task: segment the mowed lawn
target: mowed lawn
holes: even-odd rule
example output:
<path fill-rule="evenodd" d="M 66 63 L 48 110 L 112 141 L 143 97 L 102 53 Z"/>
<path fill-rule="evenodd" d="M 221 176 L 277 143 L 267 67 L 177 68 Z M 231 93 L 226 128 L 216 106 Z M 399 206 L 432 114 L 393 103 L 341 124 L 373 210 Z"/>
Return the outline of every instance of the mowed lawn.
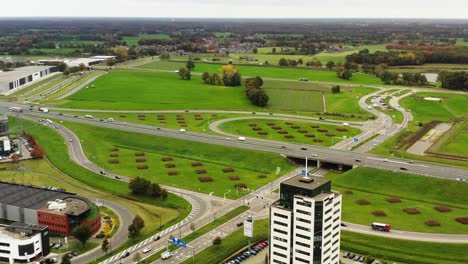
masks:
<path fill-rule="evenodd" d="M 442 152 L 452 154 L 459 155 L 468 156 L 468 122 L 466 119 L 465 121 L 455 125 L 453 129 L 453 133 L 449 139 L 445 143 L 440 146 L 438 150 Z"/>
<path fill-rule="evenodd" d="M 219 127 L 222 131 L 243 136 L 295 143 L 301 143 L 322 146 L 330 146 L 339 142 L 346 136 L 348 138 L 359 134 L 360 130 L 350 127 L 342 127 L 326 124 L 319 124 L 315 123 L 269 119 L 252 119 L 250 120 L 237 120 L 224 123 Z"/>
<path fill-rule="evenodd" d="M 294 168 L 289 162 L 277 154 L 226 147 L 208 144 L 120 131 L 111 129 L 107 129 L 73 123 L 63 123 L 73 130 L 83 142 L 84 150 L 88 158 L 106 170 L 131 177 L 139 176 L 158 183 L 200 192 L 207 193 L 222 197 L 225 192 L 232 190 L 226 197 L 233 198 L 239 197 L 245 194 L 242 190 L 237 194 L 234 185 L 244 183 L 251 189 L 255 189 L 267 183 L 276 178 L 275 171 L 277 167 L 282 167 L 282 172 L 286 173 Z M 202 182 L 198 177 L 211 177 L 213 181 L 209 182 Z M 222 171 L 231 167 L 233 171 Z M 140 166 L 148 166 L 145 168 L 137 168 Z"/>
<path fill-rule="evenodd" d="M 261 66 L 239 65 L 237 67 L 242 76 L 259 76 L 263 78 L 271 78 L 292 79 L 296 80 L 300 78 L 307 78 L 314 81 L 336 82 L 343 83 L 377 84 L 382 84 L 382 81 L 374 76 L 360 73 L 354 73 L 351 80 L 344 80 L 337 77 L 335 71 L 331 70 L 322 70 L 303 68 L 277 67 Z M 176 70 L 182 67 L 185 67 L 185 62 L 158 61 L 139 66 L 136 68 L 148 69 L 171 70 Z M 194 72 L 219 72 L 219 70 L 224 64 L 216 64 L 195 62 L 195 67 Z"/>
<path fill-rule="evenodd" d="M 425 177 L 403 173 L 398 173 L 368 168 L 358 168 L 344 173 L 331 173 L 326 176 L 332 180 L 333 189 L 340 191 L 343 196 L 343 220 L 360 224 L 369 225 L 373 222 L 383 222 L 391 224 L 394 229 L 436 233 L 468 233 L 468 226 L 457 222 L 456 217 L 468 217 L 468 205 L 464 202 L 468 197 L 465 184 L 460 182 Z M 439 205 L 448 206 L 452 211 L 442 213 L 433 208 Z M 402 210 L 406 208 L 415 208 L 419 210 L 420 214 L 408 214 Z M 428 220 L 435 220 L 441 225 L 436 227 L 430 227 L 424 223 Z M 391 197 L 398 197 L 402 202 L 391 203 L 386 200 Z M 379 210 L 384 211 L 387 216 L 375 216 L 371 213 Z M 358 200 L 366 200 L 371 204 L 365 205 L 359 205 Z M 426 192 L 420 190 L 432 190 Z"/>
<path fill-rule="evenodd" d="M 417 93 L 405 98 L 400 101 L 401 105 L 406 109 L 410 110 L 414 117 L 414 121 L 426 123 L 435 120 L 446 122 L 455 117 L 462 117 L 468 113 L 468 97 L 464 95 L 458 94 L 427 93 L 426 93 Z M 432 97 L 443 98 L 442 102 L 424 100 L 424 97 Z"/>
<path fill-rule="evenodd" d="M 116 71 L 105 75 L 93 82 L 95 88 L 86 88 L 67 98 L 68 100 L 61 106 L 73 108 L 128 110 L 173 109 L 261 109 L 252 105 L 246 96 L 243 87 L 236 87 L 214 86 L 205 84 L 201 82 L 200 76 L 193 76 L 190 81 L 180 79 L 176 73 L 153 72 Z"/>
<path fill-rule="evenodd" d="M 332 92 L 325 93 L 326 103 L 326 111 L 332 113 L 351 113 L 349 114 L 372 115 L 363 109 L 359 105 L 359 101 L 361 97 L 368 94 L 377 91 L 373 88 L 353 87 L 341 87 L 340 93 L 330 93 Z"/>
<path fill-rule="evenodd" d="M 322 93 L 314 91 L 289 90 L 283 89 L 267 89 L 267 93 L 270 99 L 269 103 L 268 108 L 272 110 L 287 111 L 312 112 L 323 112 L 323 106 Z"/>

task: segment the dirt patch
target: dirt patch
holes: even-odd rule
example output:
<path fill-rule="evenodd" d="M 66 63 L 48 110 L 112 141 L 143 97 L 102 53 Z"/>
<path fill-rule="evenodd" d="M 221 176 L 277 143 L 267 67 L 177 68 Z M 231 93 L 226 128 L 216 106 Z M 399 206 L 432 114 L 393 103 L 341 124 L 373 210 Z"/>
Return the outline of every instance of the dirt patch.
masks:
<path fill-rule="evenodd" d="M 261 129 L 263 128 L 258 127 L 253 127 L 252 130 L 257 131 L 263 130 Z"/>
<path fill-rule="evenodd" d="M 173 176 L 178 175 L 178 171 L 169 171 L 166 173 L 170 176 Z"/>
<path fill-rule="evenodd" d="M 296 126 L 291 126 L 292 129 L 300 129 L 300 126 L 294 125 Z"/>
<path fill-rule="evenodd" d="M 133 155 L 138 156 L 145 156 L 145 153 L 141 152 L 137 152 Z"/>
<path fill-rule="evenodd" d="M 330 133 L 328 133 L 324 134 L 328 137 L 332 137 L 336 136 L 336 134 Z"/>
<path fill-rule="evenodd" d="M 440 206 L 435 206 L 434 209 L 442 213 L 447 212 L 453 211 L 451 210 L 452 209 L 446 206 L 438 205 Z"/>
<path fill-rule="evenodd" d="M 288 132 L 283 130 L 277 132 L 280 134 L 288 134 Z"/>
<path fill-rule="evenodd" d="M 241 188 L 246 189 L 247 187 L 248 186 L 244 183 L 239 183 L 237 184 L 236 185 L 235 183 L 234 188 Z"/>
<path fill-rule="evenodd" d="M 119 157 L 119 154 L 117 153 L 112 153 L 108 156 L 113 157 Z"/>
<path fill-rule="evenodd" d="M 115 152 L 115 151 L 119 151 L 119 148 L 115 147 L 113 148 L 111 148 L 110 151 Z"/>
<path fill-rule="evenodd" d="M 328 130 L 326 129 L 317 129 L 317 131 L 323 133 L 328 132 Z"/>
<path fill-rule="evenodd" d="M 345 194 L 350 195 L 354 194 L 353 193 L 353 191 L 351 190 L 347 190 L 346 189 Z"/>
<path fill-rule="evenodd" d="M 261 135 L 268 135 L 268 132 L 261 131 L 263 132 L 259 132 L 256 134 Z"/>
<path fill-rule="evenodd" d="M 280 130 L 283 129 L 279 126 L 273 126 L 272 129 L 275 130 Z"/>
<path fill-rule="evenodd" d="M 459 217 L 455 219 L 456 221 L 460 223 L 465 225 L 468 224 L 468 217 Z"/>
<path fill-rule="evenodd" d="M 301 130 L 297 130 L 298 133 L 302 133 L 303 134 L 308 133 L 308 131 L 303 129 Z"/>
<path fill-rule="evenodd" d="M 116 159 L 110 159 L 112 160 L 108 160 L 108 163 L 112 164 L 116 164 L 120 163 L 120 161 Z"/>
<path fill-rule="evenodd" d="M 312 125 L 311 128 L 319 128 L 321 126 L 316 125 Z"/>
<path fill-rule="evenodd" d="M 428 226 L 432 227 L 436 226 L 440 226 L 441 225 L 438 221 L 434 220 L 429 220 L 425 221 L 425 224 Z"/>
<path fill-rule="evenodd" d="M 137 169 L 142 170 L 144 169 L 145 170 L 149 168 L 148 165 L 140 165 L 136 166 Z"/>
<path fill-rule="evenodd" d="M 419 209 L 415 208 L 405 208 L 402 210 L 408 214 L 419 214 L 421 213 Z"/>
<path fill-rule="evenodd" d="M 147 160 L 143 158 L 139 158 L 139 159 L 134 160 L 139 163 L 144 162 L 148 161 Z"/>
<path fill-rule="evenodd" d="M 256 177 L 259 178 L 267 178 L 267 176 L 268 175 L 260 174 Z"/>
<path fill-rule="evenodd" d="M 284 137 L 288 139 L 294 138 L 294 136 L 292 135 L 285 135 Z"/>
<path fill-rule="evenodd" d="M 368 205 L 371 203 L 367 200 L 363 199 L 360 199 L 356 200 L 356 203 L 360 205 Z"/>
<path fill-rule="evenodd" d="M 191 166 L 194 167 L 203 166 L 203 163 L 201 162 L 192 162 Z"/>
<path fill-rule="evenodd" d="M 265 124 L 269 125 L 267 126 L 275 126 L 275 123 L 272 123 L 270 122 Z"/>
<path fill-rule="evenodd" d="M 198 178 L 200 182 L 212 182 L 213 180 L 213 178 L 212 177 L 204 176 L 205 177 L 200 177 Z"/>
<path fill-rule="evenodd" d="M 316 136 L 313 134 L 305 134 L 304 136 L 306 137 L 313 138 Z"/>
<path fill-rule="evenodd" d="M 375 216 L 380 217 L 386 216 L 386 213 L 385 212 L 381 210 L 376 210 L 378 211 L 374 211 L 371 213 Z"/>
<path fill-rule="evenodd" d="M 170 163 L 166 163 L 165 166 L 167 168 L 175 168 L 176 166 L 176 164 Z"/>
<path fill-rule="evenodd" d="M 397 197 L 389 197 L 385 199 L 388 201 L 386 202 L 393 203 L 401 203 L 401 199 Z"/>
<path fill-rule="evenodd" d="M 205 169 L 198 169 L 200 170 L 196 170 L 195 173 L 198 174 L 206 174 L 207 172 L 207 170 Z"/>
<path fill-rule="evenodd" d="M 257 124 L 253 123 L 249 124 L 248 125 L 248 126 L 253 127 L 257 126 Z"/>
<path fill-rule="evenodd" d="M 347 132 L 348 130 L 349 129 L 339 127 L 335 129 L 338 131 L 341 132 Z"/>
<path fill-rule="evenodd" d="M 289 125 L 295 125 L 291 122 L 287 122 L 284 124 Z"/>
<path fill-rule="evenodd" d="M 240 180 L 240 177 L 236 175 L 233 175 L 228 177 L 230 178 L 228 179 L 233 180 Z"/>
<path fill-rule="evenodd" d="M 317 139 L 313 139 L 314 142 L 319 143 L 323 142 L 323 140 L 321 139 L 315 138 Z"/>
<path fill-rule="evenodd" d="M 232 168 L 225 168 L 221 170 L 225 173 L 232 172 L 236 171 Z"/>
<path fill-rule="evenodd" d="M 171 157 L 165 157 L 161 158 L 161 161 L 165 162 L 169 161 L 173 161 L 173 158 Z"/>

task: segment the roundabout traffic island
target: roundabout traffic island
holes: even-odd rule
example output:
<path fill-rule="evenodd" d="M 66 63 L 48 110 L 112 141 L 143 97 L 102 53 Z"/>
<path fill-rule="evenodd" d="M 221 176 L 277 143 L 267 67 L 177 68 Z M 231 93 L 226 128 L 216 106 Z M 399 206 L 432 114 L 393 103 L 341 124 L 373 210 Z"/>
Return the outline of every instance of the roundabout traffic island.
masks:
<path fill-rule="evenodd" d="M 145 162 L 148 161 L 144 158 L 139 158 L 135 160 L 137 163 Z"/>
<path fill-rule="evenodd" d="M 116 159 L 115 159 L 108 160 L 108 163 L 113 164 L 119 164 L 120 162 L 120 161 Z"/>
<path fill-rule="evenodd" d="M 367 200 L 363 199 L 360 199 L 356 200 L 356 203 L 360 205 L 368 205 L 371 203 Z"/>
<path fill-rule="evenodd" d="M 166 173 L 170 176 L 173 176 L 178 175 L 178 171 L 169 171 Z"/>
<path fill-rule="evenodd" d="M 136 166 L 137 168 L 137 169 L 141 170 L 145 170 L 149 168 L 148 165 L 140 165 Z"/>
<path fill-rule="evenodd" d="M 191 165 L 192 167 L 196 167 L 203 166 L 203 163 L 201 162 L 192 162 Z"/>
<path fill-rule="evenodd" d="M 304 136 L 306 137 L 313 138 L 316 136 L 313 134 L 305 134 Z"/>
<path fill-rule="evenodd" d="M 173 161 L 173 158 L 171 157 L 165 157 L 161 158 L 161 161 L 165 162 L 169 161 Z"/>
<path fill-rule="evenodd" d="M 456 221 L 460 223 L 465 225 L 468 224 L 468 217 L 459 217 L 455 219 Z"/>
<path fill-rule="evenodd" d="M 389 197 L 385 199 L 387 200 L 386 201 L 390 203 L 401 203 L 401 199 L 397 197 Z"/>
<path fill-rule="evenodd" d="M 176 164 L 170 163 L 166 163 L 165 166 L 165 168 L 175 168 L 176 166 Z"/>
<path fill-rule="evenodd" d="M 415 208 L 405 208 L 402 210 L 408 214 L 414 215 L 415 214 L 419 214 L 421 213 L 419 209 Z"/>
<path fill-rule="evenodd" d="M 435 220 L 428 220 L 426 221 L 425 222 L 425 223 L 427 226 L 434 227 L 442 225 L 437 221 Z"/>
<path fill-rule="evenodd" d="M 200 182 L 210 182 L 214 181 L 212 177 L 206 176 L 202 177 L 200 177 L 198 178 Z"/>
<path fill-rule="evenodd" d="M 372 214 L 377 217 L 382 217 L 387 216 L 385 212 L 381 210 L 375 210 L 377 211 L 373 211 Z"/>
<path fill-rule="evenodd" d="M 268 135 L 268 132 L 262 131 L 257 133 L 259 135 Z"/>
<path fill-rule="evenodd" d="M 229 167 L 230 168 L 225 168 L 221 170 L 225 173 L 234 172 L 235 170 L 234 169 Z"/>
<path fill-rule="evenodd" d="M 436 206 L 433 208 L 439 212 L 443 213 L 452 211 L 451 208 L 450 208 L 446 206 L 445 206 L 440 205 Z"/>
<path fill-rule="evenodd" d="M 229 179 L 232 181 L 236 180 L 240 180 L 240 177 L 237 175 L 231 175 L 233 176 L 229 176 Z"/>

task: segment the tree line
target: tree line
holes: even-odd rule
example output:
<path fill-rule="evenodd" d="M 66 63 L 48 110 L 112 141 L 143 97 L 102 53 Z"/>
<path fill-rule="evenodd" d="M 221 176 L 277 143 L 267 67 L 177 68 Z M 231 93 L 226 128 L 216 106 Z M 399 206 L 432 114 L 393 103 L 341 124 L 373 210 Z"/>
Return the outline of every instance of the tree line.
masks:
<path fill-rule="evenodd" d="M 464 91 L 468 90 L 468 72 L 463 71 L 459 72 L 452 72 L 444 71 L 438 74 L 438 81 L 440 81 L 443 88 L 445 88 L 453 90 L 464 90 Z"/>
<path fill-rule="evenodd" d="M 143 178 L 138 177 L 131 179 L 130 182 L 129 181 L 128 186 L 132 194 L 139 195 L 144 195 L 159 199 L 166 200 L 168 196 L 168 193 L 166 189 L 159 187 L 161 186 L 157 183 L 153 183 L 150 181 Z"/>

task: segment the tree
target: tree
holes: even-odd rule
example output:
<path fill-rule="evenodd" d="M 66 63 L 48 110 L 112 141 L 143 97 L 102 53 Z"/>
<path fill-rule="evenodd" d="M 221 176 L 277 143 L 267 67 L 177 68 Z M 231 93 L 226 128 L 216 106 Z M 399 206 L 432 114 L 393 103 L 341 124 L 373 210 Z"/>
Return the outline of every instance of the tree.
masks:
<path fill-rule="evenodd" d="M 106 61 L 106 65 L 110 67 L 114 66 L 116 64 L 116 60 L 113 58 L 108 58 Z"/>
<path fill-rule="evenodd" d="M 62 257 L 61 264 L 71 264 L 71 256 L 70 258 L 69 254 L 66 254 Z"/>
<path fill-rule="evenodd" d="M 239 86 L 241 83 L 241 79 L 240 74 L 235 66 L 231 64 L 229 64 L 224 66 L 220 69 L 221 75 L 222 73 L 222 78 L 224 85 L 229 86 Z"/>
<path fill-rule="evenodd" d="M 86 70 L 87 68 L 85 64 L 81 63 L 80 65 L 79 63 L 79 67 L 81 72 Z"/>
<path fill-rule="evenodd" d="M 333 94 L 334 93 L 340 93 L 340 86 L 338 85 L 334 85 L 336 86 L 333 86 L 331 90 Z"/>
<path fill-rule="evenodd" d="M 190 229 L 191 231 L 195 231 L 196 227 L 194 223 L 191 223 L 190 225 Z"/>
<path fill-rule="evenodd" d="M 145 179 L 138 177 L 135 178 L 130 180 L 130 181 L 128 184 L 129 188 L 133 194 L 141 195 L 142 194 L 146 194 L 150 186 L 151 182 Z"/>
<path fill-rule="evenodd" d="M 335 66 L 335 62 L 331 61 L 328 61 L 326 65 L 326 67 L 330 70 L 332 70 Z"/>
<path fill-rule="evenodd" d="M 281 58 L 279 61 L 279 66 L 288 66 L 289 65 L 287 60 L 285 58 Z"/>
<path fill-rule="evenodd" d="M 194 62 L 190 59 L 191 60 L 188 60 L 186 64 L 186 68 L 191 71 L 195 68 L 195 66 Z"/>
<path fill-rule="evenodd" d="M 139 231 L 135 225 L 135 223 L 134 225 L 133 223 L 128 226 L 128 236 L 130 239 L 134 239 L 139 235 Z"/>
<path fill-rule="evenodd" d="M 346 70 L 343 72 L 342 71 L 341 78 L 345 80 L 350 80 L 352 76 L 352 72 L 348 69 Z"/>
<path fill-rule="evenodd" d="M 220 245 L 222 244 L 222 240 L 220 236 L 217 236 L 213 239 L 212 244 L 215 245 Z"/>
<path fill-rule="evenodd" d="M 125 46 L 117 46 L 112 48 L 111 49 L 111 50 L 117 58 L 118 61 L 126 61 L 128 58 L 128 48 Z"/>
<path fill-rule="evenodd" d="M 185 68 L 180 68 L 177 72 L 181 79 L 184 79 L 186 74 L 188 70 Z"/>
<path fill-rule="evenodd" d="M 297 62 L 297 64 L 302 65 L 303 63 L 303 59 L 301 58 L 299 58 Z"/>
<path fill-rule="evenodd" d="M 272 54 L 276 54 L 276 47 L 273 47 L 272 50 Z"/>
<path fill-rule="evenodd" d="M 249 96 L 250 101 L 255 105 L 262 107 L 264 107 L 268 104 L 269 98 L 269 97 L 265 92 L 263 89 L 256 89 L 256 90 L 252 92 Z"/>
<path fill-rule="evenodd" d="M 253 53 L 256 54 L 258 53 L 258 50 L 255 46 L 253 49 Z"/>
<path fill-rule="evenodd" d="M 166 52 L 164 52 L 160 54 L 159 57 L 161 59 L 169 59 L 170 58 L 170 54 Z"/>
<path fill-rule="evenodd" d="M 160 185 L 156 183 L 152 183 L 150 186 L 149 191 L 151 196 L 154 197 L 160 197 L 161 193 L 161 189 Z"/>
<path fill-rule="evenodd" d="M 204 82 L 208 84 L 212 84 L 210 82 L 210 74 L 209 72 L 205 72 L 201 75 L 203 76 L 201 77 L 203 81 Z"/>
<path fill-rule="evenodd" d="M 167 190 L 163 188 L 161 191 L 161 198 L 162 200 L 166 200 L 168 196 L 168 194 Z"/>
<path fill-rule="evenodd" d="M 106 252 L 104 253 L 107 254 L 110 248 L 110 244 L 108 239 L 107 237 L 105 238 L 104 239 L 101 245 L 101 247 L 102 251 Z"/>
<path fill-rule="evenodd" d="M 57 66 L 57 67 L 60 72 L 64 72 L 67 67 L 68 67 L 67 64 L 63 63 L 65 62 L 60 62 Z M 0 69 L 1 71 L 1 66 Z"/>
<path fill-rule="evenodd" d="M 76 227 L 72 230 L 71 235 L 73 236 L 81 242 L 83 246 L 84 246 L 91 236 L 92 235 L 91 230 L 89 226 L 84 224 L 80 224 L 80 225 Z"/>
<path fill-rule="evenodd" d="M 144 228 L 145 224 L 143 219 L 138 215 L 136 215 L 133 220 L 132 223 L 137 228 L 138 232 L 138 233 Z"/>

